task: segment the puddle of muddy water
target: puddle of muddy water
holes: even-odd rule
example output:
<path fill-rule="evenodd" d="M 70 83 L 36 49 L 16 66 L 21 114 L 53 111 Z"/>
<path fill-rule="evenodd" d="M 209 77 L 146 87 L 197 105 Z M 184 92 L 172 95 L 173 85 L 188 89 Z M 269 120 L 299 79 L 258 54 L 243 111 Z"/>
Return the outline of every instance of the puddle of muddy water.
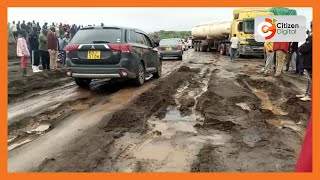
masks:
<path fill-rule="evenodd" d="M 163 121 L 196 121 L 197 118 L 200 118 L 193 114 L 189 115 L 191 116 L 182 116 L 180 112 L 177 108 L 178 107 L 170 107 L 167 109 L 166 116 L 162 119 L 160 120 Z"/>
<path fill-rule="evenodd" d="M 261 108 L 269 110 L 273 112 L 273 114 L 278 115 L 288 115 L 288 113 L 283 111 L 279 108 L 273 105 L 268 96 L 268 94 L 260 90 L 256 89 L 252 87 L 246 82 L 244 80 L 244 82 L 253 93 L 262 101 L 261 104 Z"/>
<path fill-rule="evenodd" d="M 250 111 L 251 109 L 248 104 L 244 103 L 236 103 L 236 105 L 241 107 L 243 110 L 247 110 Z"/>
<path fill-rule="evenodd" d="M 49 129 L 51 125 L 49 124 L 40 124 L 39 126 L 34 129 L 31 130 L 34 132 L 41 132 L 45 131 Z"/>

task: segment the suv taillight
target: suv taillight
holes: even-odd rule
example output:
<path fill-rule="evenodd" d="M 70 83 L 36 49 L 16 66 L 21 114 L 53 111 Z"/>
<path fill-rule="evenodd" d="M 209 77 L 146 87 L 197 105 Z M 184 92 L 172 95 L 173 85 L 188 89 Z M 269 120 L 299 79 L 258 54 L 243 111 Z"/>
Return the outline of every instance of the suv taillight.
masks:
<path fill-rule="evenodd" d="M 130 52 L 132 50 L 132 46 L 129 44 L 108 44 L 111 49 L 114 50 L 120 51 L 123 52 Z"/>
<path fill-rule="evenodd" d="M 180 43 L 178 46 L 179 51 L 180 50 L 182 50 L 182 45 Z"/>
<path fill-rule="evenodd" d="M 78 49 L 79 45 L 71 44 L 69 45 L 67 45 L 66 48 L 66 52 L 74 51 Z"/>

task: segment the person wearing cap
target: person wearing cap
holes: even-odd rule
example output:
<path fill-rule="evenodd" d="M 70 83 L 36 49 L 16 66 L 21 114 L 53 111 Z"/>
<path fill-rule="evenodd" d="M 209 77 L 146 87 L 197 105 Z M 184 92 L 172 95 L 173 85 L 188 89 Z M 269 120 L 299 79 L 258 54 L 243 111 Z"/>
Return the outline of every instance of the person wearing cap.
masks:
<path fill-rule="evenodd" d="M 52 70 L 56 70 L 57 68 L 57 64 L 58 48 L 58 40 L 55 33 L 55 27 L 53 26 L 51 26 L 47 35 L 48 45 L 48 50 L 50 57 L 50 69 Z"/>

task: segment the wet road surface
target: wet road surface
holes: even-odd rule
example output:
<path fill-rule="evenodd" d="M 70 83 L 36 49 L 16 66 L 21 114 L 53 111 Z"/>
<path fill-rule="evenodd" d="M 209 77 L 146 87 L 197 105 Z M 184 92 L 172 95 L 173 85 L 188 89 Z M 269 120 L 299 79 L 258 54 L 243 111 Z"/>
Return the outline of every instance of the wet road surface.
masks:
<path fill-rule="evenodd" d="M 90 91 L 79 89 L 72 83 L 39 93 L 20 103 L 8 105 L 9 135 L 8 139 L 9 147 L 8 168 L 9 172 L 34 171 L 64 171 L 68 172 L 81 171 L 126 172 L 190 172 L 253 171 L 292 171 L 295 164 L 310 113 L 310 104 L 298 101 L 294 96 L 303 90 L 304 79 L 290 74 L 284 74 L 282 80 L 271 77 L 264 77 L 258 73 L 262 66 L 261 59 L 243 59 L 231 64 L 226 57 L 210 52 L 202 53 L 189 50 L 184 55 L 184 61 L 163 61 L 163 77 L 159 80 L 151 80 L 141 87 L 134 87 L 123 84 L 114 85 L 104 81 L 98 81 L 93 84 Z M 42 117 L 41 113 L 48 114 L 54 119 L 42 119 L 33 117 Z"/>

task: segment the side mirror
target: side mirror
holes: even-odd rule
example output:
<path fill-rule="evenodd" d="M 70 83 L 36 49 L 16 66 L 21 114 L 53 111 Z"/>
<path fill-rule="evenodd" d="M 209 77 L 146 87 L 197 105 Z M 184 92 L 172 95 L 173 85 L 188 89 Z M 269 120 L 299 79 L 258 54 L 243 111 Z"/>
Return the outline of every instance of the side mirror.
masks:
<path fill-rule="evenodd" d="M 243 30 L 243 22 L 241 22 L 237 25 L 239 26 L 237 27 L 239 32 L 242 32 Z"/>
<path fill-rule="evenodd" d="M 153 47 L 158 47 L 159 45 L 160 44 L 155 42 L 153 45 Z"/>

